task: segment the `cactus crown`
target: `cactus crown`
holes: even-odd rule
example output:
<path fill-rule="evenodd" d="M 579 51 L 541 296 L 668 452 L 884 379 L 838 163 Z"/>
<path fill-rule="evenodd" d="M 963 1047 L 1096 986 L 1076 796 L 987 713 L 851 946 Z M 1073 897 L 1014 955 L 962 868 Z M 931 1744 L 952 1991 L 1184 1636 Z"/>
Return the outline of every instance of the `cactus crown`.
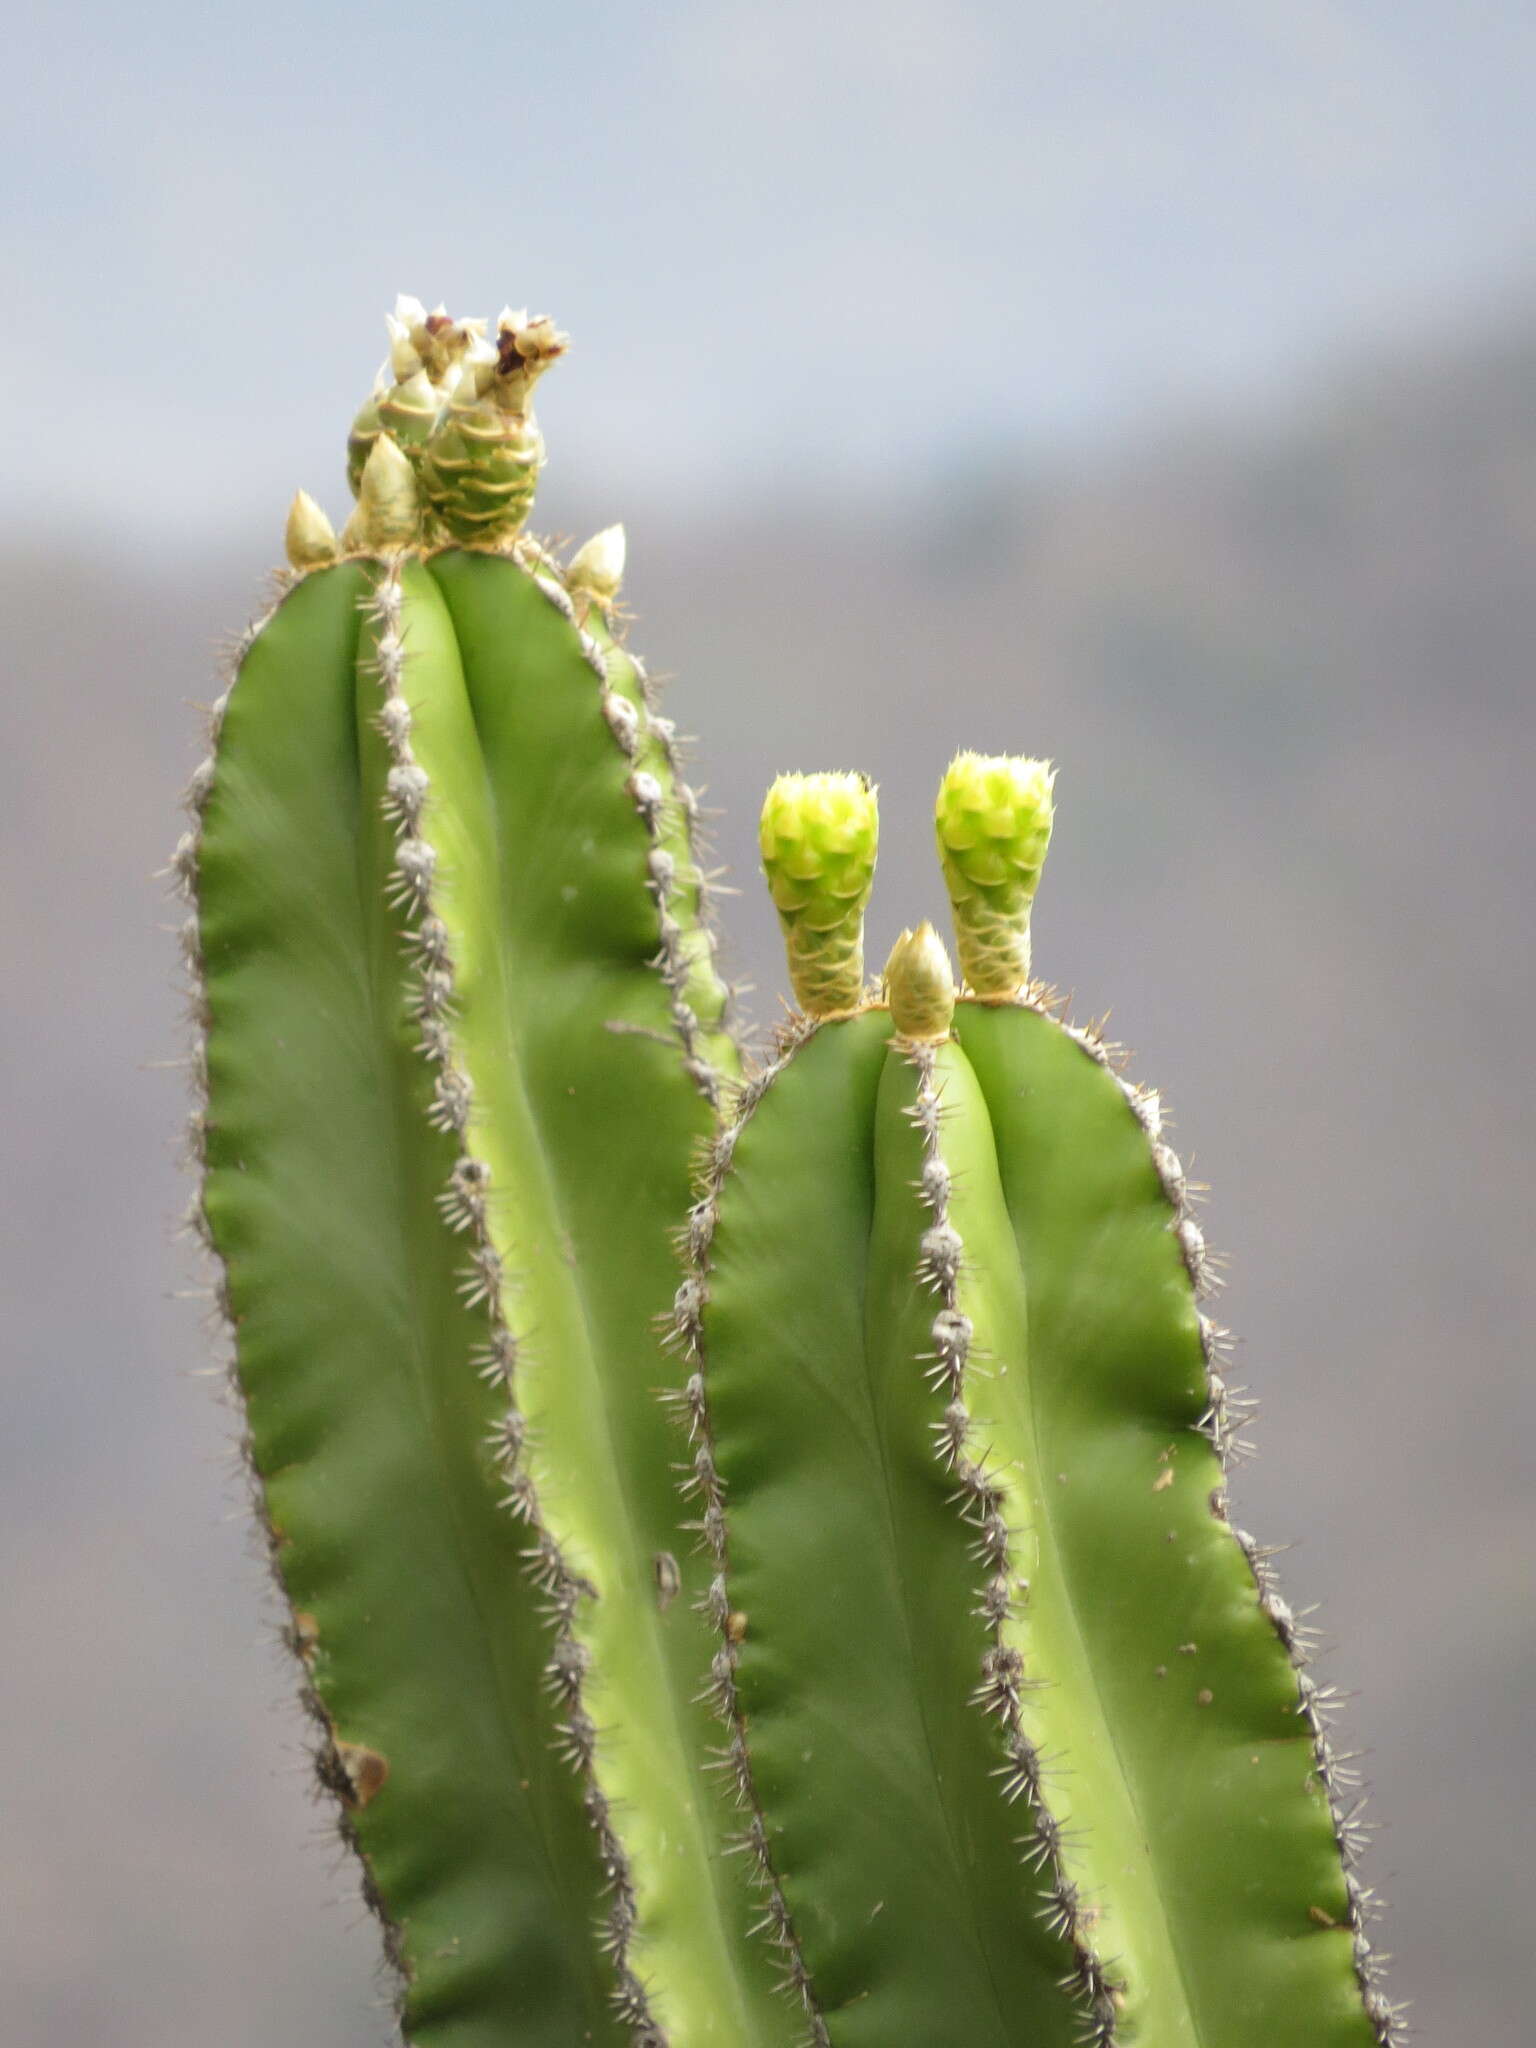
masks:
<path fill-rule="evenodd" d="M 452 319 L 443 307 L 428 315 L 419 299 L 402 296 L 386 320 L 390 358 L 353 422 L 347 449 L 347 478 L 360 503 L 342 538 L 340 553 L 368 553 L 453 540 L 500 549 L 514 544 L 528 516 L 545 454 L 532 412 L 532 391 L 541 375 L 569 349 L 569 340 L 547 316 L 504 308 L 489 341 L 484 319 Z M 405 456 L 415 483 L 415 501 L 409 506 L 391 462 L 389 485 L 367 483 L 367 464 L 382 444 Z M 289 549 L 294 567 L 316 567 L 312 553 L 300 562 Z"/>

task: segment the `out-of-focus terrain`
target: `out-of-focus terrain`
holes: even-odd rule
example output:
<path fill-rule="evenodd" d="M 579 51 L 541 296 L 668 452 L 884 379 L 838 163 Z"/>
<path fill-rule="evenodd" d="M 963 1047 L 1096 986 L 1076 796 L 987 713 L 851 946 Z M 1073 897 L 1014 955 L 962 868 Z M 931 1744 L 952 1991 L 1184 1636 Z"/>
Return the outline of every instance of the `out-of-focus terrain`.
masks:
<path fill-rule="evenodd" d="M 1383 356 L 1259 419 L 1206 424 L 1032 471 L 1004 457 L 910 476 L 899 501 L 760 502 L 704 529 L 630 511 L 634 642 L 674 683 L 669 709 L 705 737 L 697 772 L 724 813 L 719 848 L 745 895 L 726 909 L 758 1020 L 771 1019 L 783 977 L 751 850 L 756 803 L 783 767 L 861 766 L 879 778 L 886 837 L 870 949 L 943 904 L 926 822 L 939 769 L 959 745 L 1049 753 L 1060 763 L 1059 830 L 1038 913 L 1037 965 L 1136 1048 L 1135 1073 L 1165 1086 L 1191 1171 L 1215 1187 L 1207 1228 L 1231 1262 L 1225 1307 L 1264 1405 L 1261 1458 L 1237 1483 L 1239 1516 L 1272 1541 L 1305 1531 L 1286 1578 L 1340 1644 L 1327 1676 L 1361 1695 L 1346 1730 L 1369 1751 L 1388 1939 L 1425 2040 L 1489 2044 L 1528 2037 L 1531 1940 L 1524 1853 L 1536 1663 L 1532 1216 L 1532 764 L 1536 757 L 1536 326 L 1407 362 Z M 197 1371 L 210 1360 L 171 1225 L 187 1192 L 174 1163 L 181 1041 L 163 864 L 219 636 L 246 616 L 281 529 L 277 503 L 263 531 L 217 558 L 141 559 L 130 534 L 5 544 L 1 566 L 10 668 L 0 829 L 0 957 L 4 962 L 7 1428 L 0 1450 L 0 1978 L 5 2040 L 29 2048 L 255 2048 L 275 2040 L 347 2048 L 387 2039 L 370 1932 L 309 1795 L 302 1743 L 230 1452 L 235 1427 Z M 556 513 L 589 529 L 616 514 L 587 481 Z"/>

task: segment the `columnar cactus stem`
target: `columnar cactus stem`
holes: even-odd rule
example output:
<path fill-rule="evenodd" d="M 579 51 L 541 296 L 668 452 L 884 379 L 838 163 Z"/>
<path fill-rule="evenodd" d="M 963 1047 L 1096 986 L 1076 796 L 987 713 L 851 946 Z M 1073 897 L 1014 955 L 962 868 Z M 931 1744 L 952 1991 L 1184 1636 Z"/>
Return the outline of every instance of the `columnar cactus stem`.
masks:
<path fill-rule="evenodd" d="M 700 1794 L 713 1728 L 695 1698 L 709 1643 L 696 1603 L 709 1577 L 679 1541 L 654 1320 L 672 1293 L 671 1227 L 686 1205 L 688 1162 L 733 1062 L 691 843 L 695 804 L 676 774 L 671 732 L 595 601 L 584 626 L 549 554 L 422 553 L 404 528 L 412 466 L 384 434 L 368 454 L 353 548 L 386 549 L 304 573 L 248 647 L 195 795 L 195 829 L 180 865 L 200 905 L 190 941 L 207 1035 L 203 1218 L 223 1270 L 255 1471 L 333 1786 L 402 1975 L 404 2025 L 417 2048 L 625 2042 L 636 2048 L 788 2048 L 793 2028 L 772 1994 L 724 1848 L 724 1817 Z"/>
<path fill-rule="evenodd" d="M 690 1236 L 695 1272 L 679 1298 L 679 1334 L 696 1362 L 688 1403 L 707 1456 L 721 1683 L 737 1784 L 800 1988 L 830 2048 L 1088 2040 L 1108 2048 L 1365 2048 L 1398 2040 L 1397 2022 L 1376 1981 L 1344 1792 L 1293 1620 L 1250 1541 L 1228 1524 L 1223 1460 L 1231 1429 L 1216 1332 L 1197 1307 L 1206 1254 L 1152 1096 L 1121 1084 L 1098 1037 L 1058 1024 L 1039 992 L 983 987 L 945 1014 L 945 976 L 926 941 L 904 934 L 887 974 L 891 1008 L 798 1023 L 720 1141 Z M 961 773 L 987 796 L 958 841 L 957 910 L 1011 975 L 1040 862 L 1026 860 L 1045 777 L 972 757 Z M 796 881 L 810 900 L 818 881 L 807 854 Z"/>

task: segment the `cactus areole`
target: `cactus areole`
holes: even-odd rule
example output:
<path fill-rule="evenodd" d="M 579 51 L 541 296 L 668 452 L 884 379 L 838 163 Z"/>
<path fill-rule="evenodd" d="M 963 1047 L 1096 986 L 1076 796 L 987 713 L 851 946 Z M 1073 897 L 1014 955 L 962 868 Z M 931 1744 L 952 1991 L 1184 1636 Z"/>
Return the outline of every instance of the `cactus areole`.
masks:
<path fill-rule="evenodd" d="M 1402 2038 L 1372 1951 L 1349 1773 L 1327 1742 L 1329 1706 L 1263 1550 L 1228 1521 L 1226 1475 L 1240 1428 L 1220 1331 L 1202 1310 L 1206 1254 L 1157 1105 L 1030 975 L 1030 915 L 1051 834 L 1049 764 L 962 754 L 942 781 L 935 826 L 958 935 L 959 975 L 930 925 L 902 933 L 878 982 L 866 981 L 862 934 L 879 832 L 874 788 L 860 774 L 781 775 L 764 803 L 760 846 L 799 1005 L 765 1064 L 742 1060 L 716 964 L 692 798 L 644 670 L 621 636 L 624 530 L 610 526 L 563 564 L 524 529 L 544 455 L 532 393 L 567 341 L 542 315 L 463 321 L 402 298 L 389 322 L 389 355 L 346 446 L 355 507 L 339 531 L 305 491 L 290 508 L 282 595 L 242 644 L 177 856 L 200 1035 L 196 1224 L 216 1262 L 252 1479 L 329 1794 L 384 1933 L 404 2041 L 421 2048 L 1368 2048 Z"/>

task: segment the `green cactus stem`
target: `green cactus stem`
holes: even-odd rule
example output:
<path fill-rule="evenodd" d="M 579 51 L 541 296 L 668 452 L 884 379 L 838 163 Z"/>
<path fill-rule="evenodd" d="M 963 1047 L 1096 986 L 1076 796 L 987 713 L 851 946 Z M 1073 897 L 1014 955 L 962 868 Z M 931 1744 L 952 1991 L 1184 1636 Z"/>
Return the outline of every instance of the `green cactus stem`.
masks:
<path fill-rule="evenodd" d="M 402 537 L 408 463 L 384 436 L 368 455 L 355 546 L 383 550 L 303 573 L 247 645 L 193 790 L 193 827 L 178 857 L 197 907 L 186 938 L 205 1035 L 200 1224 L 220 1264 L 254 1479 L 321 1740 L 321 1775 L 338 1796 L 401 1979 L 405 2034 L 421 2048 L 568 2048 L 579 2042 L 788 2048 L 793 2032 L 746 1930 L 754 1910 L 725 1853 L 725 1817 L 702 1792 L 714 1724 L 695 1697 L 709 1656 L 704 1569 L 679 1539 L 656 1322 L 674 1291 L 673 1224 L 686 1208 L 689 1158 L 735 1065 L 691 841 L 695 810 L 643 672 L 595 608 L 584 628 L 551 556 L 415 550 Z M 400 489 L 370 493 L 383 464 Z"/>
<path fill-rule="evenodd" d="M 864 998 L 863 920 L 874 876 L 878 838 L 878 811 L 875 787 L 857 774 L 782 775 L 771 786 L 761 811 L 759 841 L 765 875 L 784 931 L 794 994 L 807 1016 L 827 1016 L 856 1008 Z"/>
<path fill-rule="evenodd" d="M 716 1701 L 775 1941 L 817 2041 L 831 2048 L 1091 2041 L 1110 2048 L 1364 2048 L 1398 2039 L 1368 1941 L 1346 1770 L 1327 1746 L 1327 1697 L 1305 1670 L 1300 1635 L 1259 1549 L 1228 1522 L 1225 1463 L 1234 1429 L 1218 1333 L 1199 1307 L 1206 1253 L 1152 1095 L 1123 1084 L 1098 1038 L 1059 1023 L 1039 990 L 961 998 L 951 1024 L 913 999 L 915 942 L 903 940 L 887 977 L 893 1009 L 795 1023 L 717 1143 L 690 1234 L 695 1268 L 678 1301 L 679 1336 L 695 1362 L 687 1393 L 715 1568 Z M 1018 790 L 1017 763 L 970 761 L 970 788 Z M 975 909 L 975 872 L 960 875 L 960 914 Z"/>

